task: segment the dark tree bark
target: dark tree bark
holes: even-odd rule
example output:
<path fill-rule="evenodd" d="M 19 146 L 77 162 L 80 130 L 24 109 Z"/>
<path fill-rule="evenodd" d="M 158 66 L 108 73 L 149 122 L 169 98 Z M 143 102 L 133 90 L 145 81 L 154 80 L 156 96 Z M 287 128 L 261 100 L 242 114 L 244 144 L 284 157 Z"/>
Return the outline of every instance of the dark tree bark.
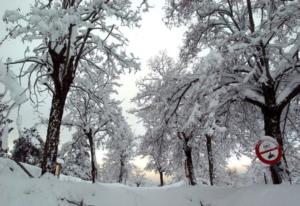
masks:
<path fill-rule="evenodd" d="M 281 112 L 268 109 L 263 109 L 264 121 L 265 127 L 264 125 L 265 135 L 270 136 L 277 140 L 277 141 L 282 148 L 283 145 L 280 127 L 280 116 Z M 282 183 L 282 179 L 279 173 L 277 172 L 279 171 L 274 168 L 278 166 L 271 165 L 270 168 L 271 175 L 273 184 L 280 184 Z"/>
<path fill-rule="evenodd" d="M 48 126 L 47 132 L 47 136 L 45 144 L 43 157 L 41 165 L 42 170 L 42 174 L 49 172 L 54 174 L 55 172 L 55 165 L 57 157 L 58 147 L 59 143 L 60 131 L 61 124 L 64 108 L 66 98 L 67 94 L 63 94 L 65 95 L 54 95 L 52 101 Z"/>
<path fill-rule="evenodd" d="M 120 171 L 119 175 L 118 182 L 121 183 L 123 182 L 123 178 L 125 170 L 125 156 L 124 155 L 120 155 Z"/>
<path fill-rule="evenodd" d="M 268 182 L 266 174 L 264 172 L 264 183 L 267 184 L 268 184 Z"/>
<path fill-rule="evenodd" d="M 263 86 L 266 107 L 262 107 L 262 111 L 264 120 L 264 128 L 265 134 L 266 136 L 270 136 L 275 139 L 276 139 L 278 143 L 282 148 L 283 146 L 283 142 L 281 130 L 280 125 L 280 121 L 282 112 L 281 108 L 277 106 L 276 101 L 276 95 L 274 87 L 271 83 L 267 86 Z M 276 165 L 271 165 L 270 168 L 271 175 L 273 184 L 281 184 L 283 180 L 282 179 L 280 175 Z"/>
<path fill-rule="evenodd" d="M 89 131 L 85 131 L 85 134 L 88 139 L 89 143 L 90 150 L 91 154 L 91 170 L 92 182 L 94 183 L 96 182 L 97 174 L 96 160 L 95 151 L 95 147 L 93 137 L 92 129 L 89 129 Z"/>
<path fill-rule="evenodd" d="M 283 159 L 286 160 L 284 149 L 283 138 L 280 124 L 281 120 L 281 116 L 285 107 L 300 91 L 300 86 L 296 88 L 279 104 L 276 101 L 276 90 L 274 84 L 270 81 L 262 85 L 262 89 L 265 102 L 265 104 L 252 100 L 246 99 L 246 101 L 254 105 L 258 106 L 261 110 L 263 115 L 264 123 L 264 127 L 265 135 L 274 138 L 283 149 Z M 287 169 L 287 163 L 285 160 L 285 165 L 281 162 L 276 165 L 270 166 L 270 170 L 273 184 L 281 184 L 283 180 L 280 174 L 282 172 L 286 173 L 287 176 L 289 176 L 289 172 Z M 278 168 L 278 164 L 285 168 Z M 279 171 L 282 170 L 284 171 Z"/>
<path fill-rule="evenodd" d="M 184 150 L 184 151 L 186 157 L 186 161 L 188 174 L 189 184 L 192 185 L 196 185 L 196 182 L 195 177 L 193 164 L 192 157 L 192 148 L 190 146 L 186 146 Z"/>
<path fill-rule="evenodd" d="M 187 173 L 187 177 L 189 180 L 189 184 L 192 185 L 197 185 L 196 180 L 194 172 L 193 162 L 192 157 L 192 149 L 190 145 L 189 144 L 190 137 L 186 136 L 186 135 L 183 131 L 180 135 L 179 133 L 179 138 L 183 140 L 183 148 L 186 159 L 186 168 L 188 175 Z"/>
<path fill-rule="evenodd" d="M 47 172 L 55 174 L 55 165 L 56 161 L 60 135 L 60 130 L 66 99 L 71 85 L 75 76 L 76 67 L 74 64 L 75 56 L 70 57 L 66 63 L 66 57 L 67 47 L 66 45 L 58 52 L 52 49 L 51 42 L 48 46 L 48 51 L 53 63 L 52 68 L 53 70 L 50 76 L 53 82 L 54 88 L 51 107 L 48 126 L 46 140 L 45 144 L 43 157 L 41 165 L 42 171 L 42 175 Z"/>
<path fill-rule="evenodd" d="M 164 186 L 164 182 L 163 171 L 159 170 L 160 181 L 160 185 L 161 187 Z"/>
<path fill-rule="evenodd" d="M 206 143 L 207 151 L 208 163 L 209 175 L 210 181 L 210 185 L 214 185 L 214 165 L 213 161 L 212 144 L 212 137 L 208 135 L 206 135 Z"/>

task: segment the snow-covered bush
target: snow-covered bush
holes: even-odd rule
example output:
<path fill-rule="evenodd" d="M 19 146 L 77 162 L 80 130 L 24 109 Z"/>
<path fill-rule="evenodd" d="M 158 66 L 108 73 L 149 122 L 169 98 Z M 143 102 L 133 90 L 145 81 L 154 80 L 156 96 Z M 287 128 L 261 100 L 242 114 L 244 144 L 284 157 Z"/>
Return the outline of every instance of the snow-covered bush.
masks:
<path fill-rule="evenodd" d="M 80 178 L 84 180 L 91 180 L 91 164 L 88 141 L 84 134 L 80 133 L 81 132 L 77 132 L 73 135 L 73 139 L 63 145 L 59 153 L 59 157 L 64 160 L 64 164 L 62 164 L 62 174 Z"/>
<path fill-rule="evenodd" d="M 27 163 L 33 165 L 40 166 L 40 164 L 42 157 L 44 145 L 44 142 L 39 134 L 39 133 L 36 128 L 33 127 L 28 129 L 24 128 L 21 132 L 21 136 L 13 142 L 14 144 L 12 152 L 12 159 L 16 160 L 17 161 Z"/>

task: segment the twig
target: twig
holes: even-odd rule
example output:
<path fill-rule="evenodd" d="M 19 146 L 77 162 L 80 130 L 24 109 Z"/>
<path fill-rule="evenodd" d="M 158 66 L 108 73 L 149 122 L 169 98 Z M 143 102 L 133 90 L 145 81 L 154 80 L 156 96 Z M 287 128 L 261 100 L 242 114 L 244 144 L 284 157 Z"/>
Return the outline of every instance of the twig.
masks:
<path fill-rule="evenodd" d="M 59 200 L 66 201 L 70 204 L 76 205 L 79 206 L 96 206 L 94 205 L 89 205 L 85 204 L 83 200 L 82 200 L 78 202 L 71 200 L 69 200 L 65 198 L 62 198 Z"/>
<path fill-rule="evenodd" d="M 12 33 L 21 25 L 17 25 L 3 38 L 0 42 L 0 46 L 10 37 L 8 36 L 12 36 Z"/>
<path fill-rule="evenodd" d="M 21 163 L 13 159 L 12 159 L 17 165 L 21 167 L 26 174 L 31 178 L 35 178 L 34 177 Z"/>

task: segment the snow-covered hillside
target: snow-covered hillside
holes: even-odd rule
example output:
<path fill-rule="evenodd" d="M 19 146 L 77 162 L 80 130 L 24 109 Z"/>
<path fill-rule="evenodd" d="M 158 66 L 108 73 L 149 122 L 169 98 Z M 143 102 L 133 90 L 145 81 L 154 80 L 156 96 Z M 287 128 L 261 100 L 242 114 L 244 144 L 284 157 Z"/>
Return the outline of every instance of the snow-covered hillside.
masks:
<path fill-rule="evenodd" d="M 85 182 L 78 182 L 70 181 L 72 178 L 60 180 L 53 176 L 47 175 L 41 178 L 29 178 L 17 164 L 10 160 L 0 158 L 0 205 L 11 206 L 65 206 L 80 205 L 80 201 L 83 205 L 106 206 L 189 206 L 200 206 L 198 205 L 210 206 L 295 206 L 299 204 L 300 200 L 300 185 L 281 185 L 277 186 L 269 185 L 258 185 L 240 188 L 218 187 L 213 187 L 201 185 L 195 186 L 189 186 L 182 182 L 160 188 L 158 187 L 142 187 L 140 188 L 130 187 L 118 184 L 92 184 Z M 33 168 L 27 167 L 31 172 L 37 171 Z"/>

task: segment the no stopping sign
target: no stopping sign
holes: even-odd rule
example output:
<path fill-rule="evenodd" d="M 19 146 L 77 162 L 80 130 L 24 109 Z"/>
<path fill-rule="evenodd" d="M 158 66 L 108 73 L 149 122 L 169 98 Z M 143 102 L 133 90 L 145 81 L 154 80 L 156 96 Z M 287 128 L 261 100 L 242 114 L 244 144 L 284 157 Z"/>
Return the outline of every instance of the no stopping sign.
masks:
<path fill-rule="evenodd" d="M 282 154 L 282 150 L 280 146 L 276 140 L 271 137 L 267 137 L 258 141 L 255 147 L 256 156 L 257 156 L 259 160 L 266 164 L 273 165 L 277 163 L 281 160 Z"/>

